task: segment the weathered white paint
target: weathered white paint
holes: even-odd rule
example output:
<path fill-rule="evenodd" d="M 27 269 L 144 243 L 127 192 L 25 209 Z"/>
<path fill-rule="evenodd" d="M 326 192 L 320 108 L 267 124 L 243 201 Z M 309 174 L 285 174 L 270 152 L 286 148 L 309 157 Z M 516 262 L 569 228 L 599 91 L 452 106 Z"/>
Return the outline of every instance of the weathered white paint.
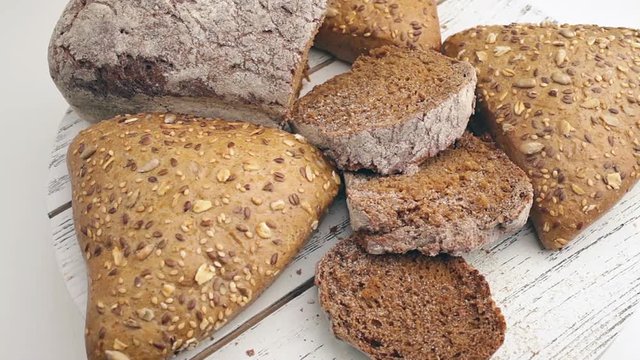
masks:
<path fill-rule="evenodd" d="M 636 187 L 604 218 L 585 231 L 582 237 L 560 252 L 550 252 L 542 250 L 529 226 L 515 235 L 465 257 L 484 274 L 491 285 L 494 297 L 505 313 L 509 327 L 505 344 L 496 355 L 495 359 L 596 359 L 618 332 L 623 321 L 632 313 L 640 299 L 640 242 L 633 239 L 640 237 L 640 187 Z M 247 350 L 254 350 L 253 359 L 365 359 L 362 354 L 332 336 L 325 316 L 317 304 L 316 291 L 311 282 L 317 261 L 337 240 L 351 234 L 344 200 L 340 198 L 333 206 L 317 232 L 294 261 L 259 298 L 236 318 L 197 348 L 179 355 L 178 359 L 248 359 Z M 71 193 L 66 165 L 66 149 L 72 138 L 89 125 L 70 112 L 62 119 L 51 159 L 47 211 L 52 219 L 53 239 L 60 268 L 72 297 L 83 311 L 86 303 L 86 276 L 83 259 L 75 237 L 70 206 Z M 544 21 L 550 18 L 528 4 L 525 0 L 440 0 L 439 11 L 444 37 L 477 24 Z M 348 69 L 345 64 L 332 60 L 327 54 L 313 50 L 310 56 L 311 81 L 303 86 L 302 95 L 313 87 Z"/>
<path fill-rule="evenodd" d="M 605 217 L 589 228 L 582 236 L 560 252 L 551 252 L 541 249 L 530 224 L 517 234 L 488 246 L 464 257 L 486 277 L 496 301 L 502 309 L 508 324 L 506 341 L 493 358 L 498 360 L 531 359 L 585 360 L 598 358 L 618 332 L 624 320 L 631 315 L 640 300 L 640 191 L 640 187 L 636 187 Z M 326 317 L 318 305 L 316 288 L 312 287 L 206 359 L 211 360 L 238 359 L 249 358 L 245 351 L 253 349 L 255 359 L 366 359 L 363 355 L 333 337 Z"/>

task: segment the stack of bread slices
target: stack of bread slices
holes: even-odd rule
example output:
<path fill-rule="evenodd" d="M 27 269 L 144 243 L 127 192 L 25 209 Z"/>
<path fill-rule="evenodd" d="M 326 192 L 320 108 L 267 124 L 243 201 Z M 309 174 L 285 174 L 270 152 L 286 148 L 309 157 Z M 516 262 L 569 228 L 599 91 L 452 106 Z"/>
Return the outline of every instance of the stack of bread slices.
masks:
<path fill-rule="evenodd" d="M 321 304 L 330 316 L 334 333 L 376 359 L 401 358 L 487 358 L 497 350 L 504 338 L 505 323 L 500 311 L 493 302 L 485 279 L 457 256 L 515 232 L 526 223 L 533 200 L 532 186 L 525 173 L 489 140 L 478 138 L 465 130 L 475 104 L 476 72 L 469 63 L 449 58 L 435 51 L 384 45 L 358 57 L 350 71 L 316 87 L 295 103 L 288 119 L 293 129 L 325 152 L 344 173 L 349 214 L 354 235 L 331 250 L 319 264 L 316 279 Z"/>
<path fill-rule="evenodd" d="M 74 222 L 90 275 L 86 338 L 88 358 L 104 360 L 164 359 L 210 336 L 258 296 L 304 244 L 339 191 L 343 173 L 353 237 L 339 242 L 318 264 L 316 277 L 321 305 L 329 315 L 334 333 L 375 359 L 488 359 L 504 341 L 506 324 L 483 276 L 459 256 L 518 231 L 526 222 L 533 204 L 532 219 L 545 248 L 560 249 L 612 206 L 640 177 L 640 142 L 637 137 L 640 112 L 640 31 L 589 26 L 525 25 L 479 27 L 451 36 L 442 53 L 435 0 L 173 1 L 169 2 L 109 0 L 102 2 L 70 1 L 55 29 L 49 49 L 50 75 L 79 116 L 99 123 L 82 132 L 69 147 L 68 162 L 73 188 Z M 351 71 L 329 80 L 297 100 L 313 40 L 317 46 L 352 64 Z M 478 103 L 478 118 L 493 136 L 476 136 L 466 129 Z"/>

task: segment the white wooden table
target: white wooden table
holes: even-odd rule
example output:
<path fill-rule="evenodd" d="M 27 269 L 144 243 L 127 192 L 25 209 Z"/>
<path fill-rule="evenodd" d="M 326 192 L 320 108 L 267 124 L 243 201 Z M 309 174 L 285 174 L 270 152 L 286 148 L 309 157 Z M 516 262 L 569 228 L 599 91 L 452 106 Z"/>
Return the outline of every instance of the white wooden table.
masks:
<path fill-rule="evenodd" d="M 637 186 L 607 215 L 584 232 L 582 236 L 561 252 L 549 252 L 541 249 L 529 224 L 518 233 L 466 256 L 467 260 L 487 276 L 496 300 L 503 310 L 508 324 L 507 340 L 494 359 L 596 359 L 603 353 L 640 302 L 640 186 Z M 350 234 L 344 199 L 339 199 L 333 206 L 317 232 L 294 261 L 262 296 L 232 321 L 195 349 L 179 355 L 180 359 L 365 359 L 362 354 L 333 338 L 324 314 L 318 306 L 313 279 L 315 265 L 320 258 L 337 240 Z M 47 205 L 47 212 L 52 224 L 52 238 L 59 264 L 69 292 L 83 313 L 86 301 L 86 276 L 82 256 L 76 242 L 70 205 L 71 193 L 65 158 L 66 149 L 72 138 L 89 124 L 68 111 L 60 124 L 50 164 Z M 554 19 L 554 14 L 541 11 L 524 0 L 440 0 L 439 10 L 444 36 L 477 24 L 520 22 L 536 22 Z M 332 77 L 347 70 L 348 66 L 315 49 L 310 58 L 311 81 L 303 86 L 303 93 Z"/>

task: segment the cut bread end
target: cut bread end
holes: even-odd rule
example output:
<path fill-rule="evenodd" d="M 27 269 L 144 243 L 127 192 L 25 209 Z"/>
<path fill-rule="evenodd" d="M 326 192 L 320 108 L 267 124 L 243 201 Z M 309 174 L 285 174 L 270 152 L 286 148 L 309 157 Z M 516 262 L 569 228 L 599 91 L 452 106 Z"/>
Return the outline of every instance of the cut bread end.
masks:
<path fill-rule="evenodd" d="M 503 315 L 492 299 L 489 287 L 484 277 L 461 258 L 447 256 L 427 257 L 418 253 L 375 255 L 368 254 L 357 245 L 357 239 L 351 238 L 341 242 L 322 259 L 317 268 L 316 283 L 319 289 L 320 304 L 329 316 L 334 334 L 339 338 L 351 344 L 374 359 L 488 359 L 503 344 L 506 326 Z"/>

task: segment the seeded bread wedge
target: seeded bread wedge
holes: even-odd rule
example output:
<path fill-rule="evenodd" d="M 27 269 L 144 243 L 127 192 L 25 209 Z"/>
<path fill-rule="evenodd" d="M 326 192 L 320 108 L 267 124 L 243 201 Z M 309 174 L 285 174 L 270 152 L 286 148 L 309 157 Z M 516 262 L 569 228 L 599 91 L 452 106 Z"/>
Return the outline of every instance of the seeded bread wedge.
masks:
<path fill-rule="evenodd" d="M 467 63 L 454 60 L 436 52 L 393 47 L 382 47 L 372 51 L 370 55 L 360 57 L 353 65 L 352 70 L 316 87 L 296 103 L 289 117 L 292 127 L 320 148 L 344 170 L 369 169 L 382 174 L 415 172 L 419 163 L 445 149 L 462 135 L 474 108 L 475 70 Z"/>
<path fill-rule="evenodd" d="M 284 116 L 298 96 L 307 63 L 307 55 L 326 12 L 326 0 L 283 0 L 275 2 L 252 0 L 201 0 L 197 1 L 117 0 L 88 1 L 84 0 L 70 0 L 53 33 L 49 49 L 49 65 L 51 77 L 67 101 L 82 118 L 93 121 L 103 120 L 119 114 L 158 111 L 167 111 L 234 120 L 243 120 L 270 126 L 282 126 Z"/>
<path fill-rule="evenodd" d="M 443 253 L 458 254 L 469 251 L 517 231 L 526 223 L 533 200 L 533 189 L 525 173 L 509 160 L 507 156 L 492 143 L 485 142 L 467 133 L 450 148 L 420 165 L 420 170 L 414 175 L 395 175 L 383 177 L 369 174 L 345 173 L 348 205 L 352 230 L 368 234 L 360 239 L 365 250 L 373 255 L 387 252 L 400 253 L 416 250 L 428 255 Z"/>
<path fill-rule="evenodd" d="M 423 256 L 418 253 L 373 255 L 367 253 L 357 245 L 357 240 L 351 238 L 341 242 L 328 252 L 318 264 L 315 281 L 318 287 L 320 304 L 327 313 L 335 336 L 351 344 L 375 360 L 404 359 L 418 360 L 445 359 L 488 359 L 503 344 L 506 328 L 506 324 L 501 312 L 492 299 L 489 287 L 483 276 L 460 258 L 443 255 L 432 257 Z"/>
<path fill-rule="evenodd" d="M 392 45 L 426 50 L 431 49 L 439 51 L 441 44 L 440 27 L 435 0 L 400 0 L 392 1 L 346 0 L 330 0 L 324 22 L 314 42 L 314 46 L 327 51 L 344 61 L 352 62 L 362 54 L 366 54 L 372 49 L 386 45 Z"/>
<path fill-rule="evenodd" d="M 561 249 L 584 229 L 606 212 L 637 182 L 640 168 L 640 31 L 621 28 L 605 28 L 588 25 L 544 25 L 514 24 L 507 26 L 476 27 L 454 35 L 445 42 L 444 49 L 447 54 L 474 63 L 479 75 L 478 93 L 480 113 L 498 143 L 517 165 L 523 168 L 532 180 L 535 192 L 532 219 L 542 243 L 549 249 Z"/>
<path fill-rule="evenodd" d="M 89 281 L 86 333 L 87 354 L 90 360 L 126 360 L 165 359 L 209 336 L 255 299 L 297 252 L 309 236 L 338 191 L 339 177 L 318 150 L 298 136 L 249 124 L 168 114 L 141 114 L 133 116 L 121 116 L 99 123 L 80 133 L 68 148 L 68 163 L 72 182 L 74 219 L 78 240 L 86 259 Z"/>

